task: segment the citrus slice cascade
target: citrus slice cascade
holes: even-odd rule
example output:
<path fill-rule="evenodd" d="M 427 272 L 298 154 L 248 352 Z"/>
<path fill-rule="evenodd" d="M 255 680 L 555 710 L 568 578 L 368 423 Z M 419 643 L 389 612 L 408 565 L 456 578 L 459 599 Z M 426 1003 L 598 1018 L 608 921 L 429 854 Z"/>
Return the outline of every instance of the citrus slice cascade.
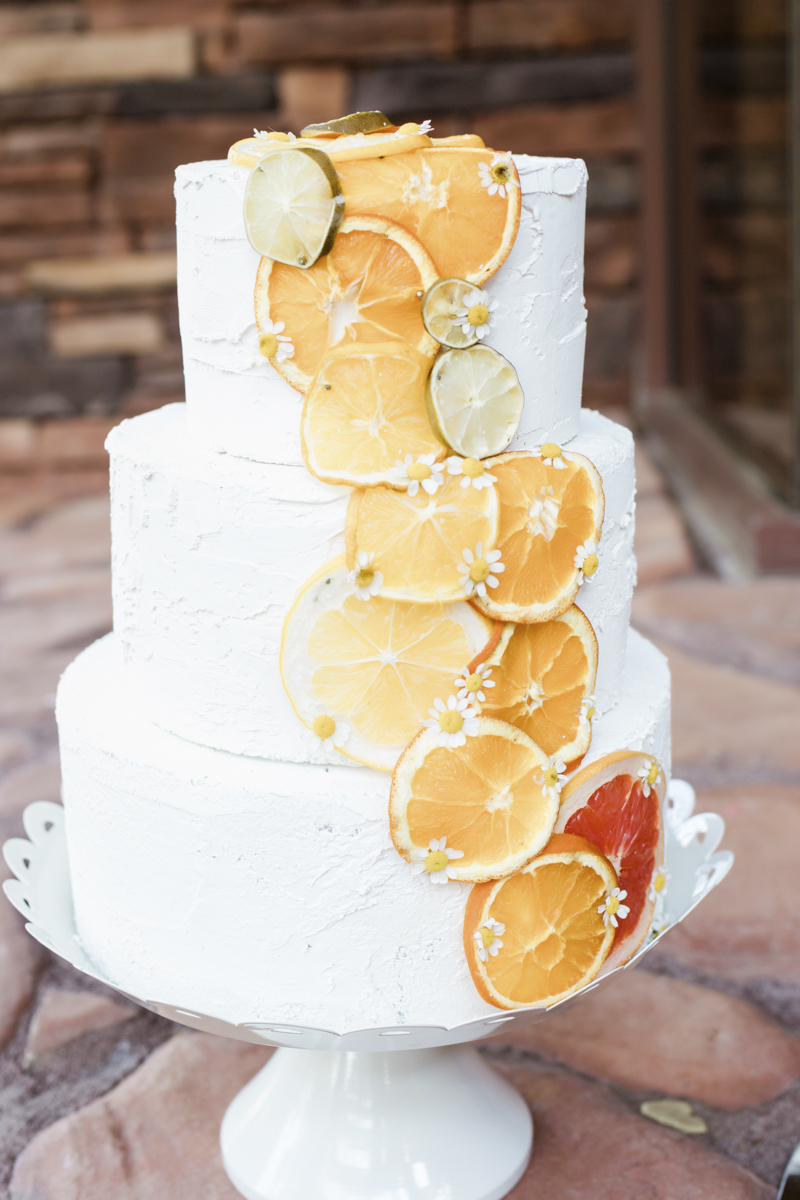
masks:
<path fill-rule="evenodd" d="M 404 343 L 396 342 L 364 347 L 359 343 L 334 349 L 326 355 L 306 397 L 301 426 L 303 457 L 310 472 L 326 482 L 362 487 L 393 483 L 396 475 L 395 463 L 409 453 L 414 458 L 431 454 L 437 459 L 444 458 L 445 450 L 433 435 L 426 415 L 425 390 L 430 360 Z"/>
<path fill-rule="evenodd" d="M 375 569 L 381 572 L 383 580 L 381 594 L 388 597 L 421 603 L 445 603 L 467 598 L 463 579 L 468 569 L 464 556 L 465 549 L 474 558 L 479 544 L 485 557 L 493 550 L 498 526 L 498 506 L 494 488 L 464 489 L 458 476 L 444 475 L 444 481 L 432 496 L 420 488 L 415 495 L 380 486 L 354 492 L 347 509 L 346 540 L 349 565 L 354 567 L 359 553 L 374 554 Z"/>
<path fill-rule="evenodd" d="M 280 665 L 284 686 L 298 716 L 310 730 L 320 716 L 327 716 L 348 734 L 336 747 L 347 757 L 380 770 L 391 771 L 403 749 L 422 727 L 435 698 L 451 693 L 454 677 L 491 637 L 493 626 L 464 602 L 444 606 L 408 604 L 387 599 L 378 594 L 362 600 L 355 588 L 366 594 L 377 575 L 368 566 L 350 573 L 343 556 L 329 563 L 306 583 L 285 619 L 281 646 Z M 317 727 L 317 737 L 333 732 Z"/>
<path fill-rule="evenodd" d="M 613 865 L 584 838 L 562 834 L 553 836 L 540 854 L 519 871 L 505 879 L 478 884 L 472 889 L 466 905 L 463 932 L 464 948 L 475 987 L 486 1001 L 502 1009 L 550 1007 L 595 979 L 613 943 L 614 930 L 597 910 L 617 885 Z"/>
<path fill-rule="evenodd" d="M 500 510 L 498 545 L 505 568 L 498 587 L 473 603 L 493 619 L 532 624 L 554 618 L 571 605 L 582 582 L 582 574 L 574 561 L 578 549 L 586 540 L 599 541 L 604 511 L 604 497 L 600 476 L 593 464 L 583 455 L 572 453 L 557 456 L 564 469 L 546 465 L 543 457 L 521 450 L 496 457 L 485 464 L 496 479 Z"/>
<path fill-rule="evenodd" d="M 627 893 L 623 903 L 630 909 L 627 917 L 618 920 L 614 945 L 606 964 L 606 970 L 611 970 L 629 960 L 640 947 L 650 927 L 655 903 L 653 880 L 661 866 L 663 857 L 663 809 L 666 781 L 662 770 L 652 755 L 623 750 L 608 755 L 590 764 L 567 782 L 562 791 L 557 830 L 587 838 L 609 858 L 618 874 L 620 890 Z"/>
<path fill-rule="evenodd" d="M 389 808 L 392 839 L 399 853 L 409 862 L 416 861 L 432 840 L 446 839 L 447 846 L 463 855 L 449 863 L 451 878 L 461 881 L 479 882 L 508 875 L 530 860 L 550 839 L 558 811 L 558 795 L 552 787 L 545 792 L 541 778 L 548 758 L 526 734 L 505 722 L 478 715 L 474 733 L 459 746 L 439 745 L 439 727 L 422 730 L 401 755 L 394 770 Z"/>
<path fill-rule="evenodd" d="M 589 621 L 579 608 L 573 605 L 553 620 L 535 624 L 511 626 L 512 634 L 503 648 L 501 660 L 495 665 L 493 655 L 489 659 L 494 687 L 485 691 L 486 700 L 481 705 L 482 711 L 512 724 L 525 731 L 548 756 L 558 755 L 572 771 L 589 748 L 592 730 L 585 703 L 594 690 L 598 654 L 596 637 Z"/>
<path fill-rule="evenodd" d="M 431 254 L 438 268 L 437 275 L 461 277 L 471 284 L 482 283 L 498 270 L 511 250 L 519 225 L 521 202 L 519 180 L 511 155 L 498 155 L 489 148 L 459 145 L 424 148 L 386 158 L 377 171 L 373 162 L 339 161 L 338 150 L 333 154 L 346 199 L 346 213 L 380 213 L 402 224 L 418 237 Z M 501 171 L 507 172 L 507 183 L 490 195 L 494 175 Z"/>
<path fill-rule="evenodd" d="M 432 259 L 417 238 L 391 220 L 369 215 L 344 218 L 331 252 L 307 270 L 298 271 L 285 264 L 262 258 L 255 285 L 255 313 L 260 333 L 269 321 L 282 321 L 295 349 L 294 356 L 274 365 L 296 390 L 306 392 L 330 348 L 357 343 L 365 346 L 400 340 L 420 353 L 433 357 L 437 346 L 422 324 L 420 300 L 437 275 Z"/>
<path fill-rule="evenodd" d="M 281 152 L 266 153 L 251 171 L 246 187 L 244 205 L 244 219 L 248 240 L 258 253 L 285 264 L 305 269 L 331 250 L 344 214 L 344 200 L 337 174 L 328 156 L 322 150 L 294 145 Z"/>
<path fill-rule="evenodd" d="M 429 376 L 426 397 L 429 420 L 436 435 L 458 454 L 478 459 L 501 453 L 509 445 L 517 430 L 523 410 L 524 398 L 515 369 L 501 354 L 486 345 L 476 344 L 464 349 L 449 349 L 439 355 Z"/>

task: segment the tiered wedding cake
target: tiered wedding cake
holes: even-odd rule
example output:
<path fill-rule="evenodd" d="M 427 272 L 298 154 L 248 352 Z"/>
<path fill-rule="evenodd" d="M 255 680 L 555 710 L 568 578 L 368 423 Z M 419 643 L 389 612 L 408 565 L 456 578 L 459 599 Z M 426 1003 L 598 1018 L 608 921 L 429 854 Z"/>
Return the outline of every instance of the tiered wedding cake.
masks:
<path fill-rule="evenodd" d="M 79 937 L 91 959 L 125 991 L 240 1022 L 263 1019 L 343 1031 L 401 1024 L 455 1025 L 507 1007 L 550 1000 L 632 954 L 658 918 L 659 809 L 669 768 L 669 676 L 662 655 L 627 625 L 635 575 L 633 442 L 627 430 L 580 406 L 585 326 L 582 273 L 586 172 L 582 161 L 497 155 L 473 138 L 431 141 L 423 128 L 351 134 L 347 126 L 310 131 L 299 141 L 253 138 L 224 162 L 195 163 L 177 170 L 179 293 L 187 401 L 124 422 L 111 433 L 114 632 L 87 649 L 65 673 L 57 699 L 68 838 Z M 267 201 L 279 159 L 281 188 L 308 146 L 306 167 L 323 163 L 334 206 L 324 259 L 303 266 L 261 259 L 253 216 L 253 179 L 263 163 Z M 557 924 L 563 896 L 543 915 L 548 936 L 514 931 L 511 887 L 540 887 L 547 855 L 577 889 L 600 878 L 601 894 L 583 904 L 581 934 Z M 464 369 L 478 377 L 486 362 L 502 383 L 484 390 L 509 425 L 506 440 L 470 455 L 455 435 Z M 408 421 L 410 456 L 394 452 L 376 414 L 356 431 L 347 372 L 367 362 L 380 406 Z M 481 204 L 504 214 L 494 274 L 474 265 L 490 226 Z M 367 677 L 351 641 L 377 619 L 386 633 Z M 576 939 L 591 940 L 593 961 L 546 988 L 541 979 L 573 954 Z M 507 513 L 522 495 L 529 560 L 513 549 Z M 430 224 L 458 188 L 469 190 L 454 227 Z M 401 313 L 394 273 L 420 279 L 410 315 Z M 371 280 L 332 291 L 363 249 Z M 440 541 L 410 540 L 422 513 Z M 416 659 L 396 630 L 415 620 Z M 454 524 L 465 532 L 452 563 L 445 550 Z M 370 186 L 386 205 L 359 208 L 358 195 Z M 517 983 L 495 972 L 513 950 Z M 434 360 L 442 396 L 423 385 Z M 486 797 L 469 792 L 476 778 L 488 780 Z M 486 906 L 504 898 L 502 923 Z M 568 483 L 585 497 L 569 509 Z M 332 411 L 325 390 L 350 405 Z M 451 279 L 459 315 L 439 277 Z M 591 537 L 591 507 L 603 533 Z M 492 836 L 475 836 L 479 816 Z"/>

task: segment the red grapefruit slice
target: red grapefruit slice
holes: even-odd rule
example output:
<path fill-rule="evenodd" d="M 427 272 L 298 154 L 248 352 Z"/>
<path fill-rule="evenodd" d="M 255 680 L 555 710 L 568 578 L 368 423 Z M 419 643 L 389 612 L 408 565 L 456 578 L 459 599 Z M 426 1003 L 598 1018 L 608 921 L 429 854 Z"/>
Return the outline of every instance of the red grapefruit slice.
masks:
<path fill-rule="evenodd" d="M 640 947 L 650 927 L 655 901 L 650 898 L 652 879 L 663 860 L 663 806 L 666 789 L 666 780 L 662 769 L 652 755 L 624 750 L 607 755 L 590 764 L 571 779 L 563 788 L 556 832 L 565 832 L 585 838 L 607 857 L 617 871 L 619 890 L 628 893 L 623 902 L 630 910 L 625 918 L 619 920 L 613 946 L 603 968 L 604 974 L 628 961 Z"/>

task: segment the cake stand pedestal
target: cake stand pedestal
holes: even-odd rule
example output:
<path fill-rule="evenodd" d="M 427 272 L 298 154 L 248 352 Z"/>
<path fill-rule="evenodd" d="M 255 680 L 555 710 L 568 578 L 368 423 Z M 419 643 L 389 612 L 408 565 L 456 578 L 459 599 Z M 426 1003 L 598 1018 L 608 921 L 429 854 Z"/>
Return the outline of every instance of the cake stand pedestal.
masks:
<path fill-rule="evenodd" d="M 4 883 L 5 894 L 26 919 L 26 928 L 39 942 L 77 968 L 152 1011 L 197 1030 L 281 1049 L 231 1103 L 223 1122 L 221 1136 L 223 1160 L 231 1181 L 246 1200 L 501 1200 L 523 1175 L 531 1152 L 533 1127 L 526 1103 L 467 1043 L 536 1023 L 600 987 L 611 986 L 614 976 L 636 964 L 669 928 L 685 918 L 726 875 L 734 861 L 731 852 L 717 850 L 725 829 L 722 819 L 713 813 L 693 814 L 694 792 L 688 784 L 674 780 L 668 789 L 665 817 L 665 868 L 669 878 L 658 928 L 629 963 L 599 978 L 553 1008 L 494 1012 L 454 1028 L 433 1025 L 345 1030 L 317 1029 L 255 1019 L 238 1023 L 179 1004 L 137 995 L 121 979 L 108 980 L 83 950 L 76 931 L 63 808 L 48 802 L 33 803 L 23 814 L 27 839 L 11 839 L 2 850 L 15 878 Z"/>

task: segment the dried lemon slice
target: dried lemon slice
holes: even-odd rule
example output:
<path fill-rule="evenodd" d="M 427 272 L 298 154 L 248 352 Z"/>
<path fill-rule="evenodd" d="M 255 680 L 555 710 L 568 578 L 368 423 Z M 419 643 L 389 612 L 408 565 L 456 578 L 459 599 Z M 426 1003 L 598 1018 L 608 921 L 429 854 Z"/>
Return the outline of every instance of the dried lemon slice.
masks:
<path fill-rule="evenodd" d="M 611 950 L 615 930 L 600 912 L 618 884 L 614 869 L 597 848 L 580 836 L 554 835 L 541 853 L 518 872 L 505 879 L 478 884 L 472 889 L 465 910 L 463 937 L 465 953 L 476 989 L 487 1002 L 503 1009 L 551 1007 L 594 980 Z"/>
<path fill-rule="evenodd" d="M 259 254 L 277 262 L 306 269 L 331 250 L 344 213 L 344 198 L 337 174 L 328 156 L 320 149 L 299 146 L 295 143 L 265 155 L 256 164 L 247 181 L 244 204 L 245 227 L 250 243 Z"/>
<path fill-rule="evenodd" d="M 301 132 L 301 137 L 314 136 L 321 134 L 349 135 L 356 134 L 367 134 L 381 129 L 394 130 L 395 126 L 380 110 L 370 110 L 350 114 L 330 121 L 311 124 L 303 128 Z"/>
<path fill-rule="evenodd" d="M 408 862 L 415 862 L 431 841 L 443 838 L 460 857 L 450 863 L 449 877 L 459 881 L 480 882 L 505 876 L 520 868 L 538 853 L 551 837 L 558 811 L 558 793 L 543 784 L 543 773 L 548 764 L 547 756 L 526 734 L 504 721 L 473 714 L 468 707 L 466 721 L 458 708 L 443 707 L 439 723 L 420 732 L 401 755 L 394 770 L 389 808 L 391 836 L 398 851 Z M 455 733 L 446 732 L 449 717 L 452 725 L 462 721 Z M 468 735 L 457 736 L 466 725 Z"/>
<path fill-rule="evenodd" d="M 280 666 L 285 689 L 298 716 L 322 741 L 344 727 L 344 736 L 333 745 L 349 758 L 380 770 L 391 771 L 403 749 L 421 728 L 435 699 L 452 692 L 454 675 L 490 640 L 493 626 L 465 602 L 439 606 L 410 604 L 388 599 L 381 593 L 379 572 L 367 561 L 350 573 L 342 556 L 326 565 L 306 583 L 285 620 L 281 645 Z M 317 720 L 328 715 L 329 722 Z"/>
<path fill-rule="evenodd" d="M 422 301 L 422 318 L 428 332 L 441 344 L 451 348 L 466 348 L 478 343 L 491 318 L 491 308 L 485 302 L 486 298 L 476 286 L 460 279 L 452 277 L 439 280 L 430 287 Z"/>
<path fill-rule="evenodd" d="M 522 414 L 524 398 L 515 369 L 501 354 L 485 345 L 477 344 L 465 349 L 449 349 L 438 357 L 429 378 L 426 398 L 429 419 L 436 436 L 457 453 L 466 457 L 478 459 L 501 453 L 509 445 L 517 430 Z"/>

